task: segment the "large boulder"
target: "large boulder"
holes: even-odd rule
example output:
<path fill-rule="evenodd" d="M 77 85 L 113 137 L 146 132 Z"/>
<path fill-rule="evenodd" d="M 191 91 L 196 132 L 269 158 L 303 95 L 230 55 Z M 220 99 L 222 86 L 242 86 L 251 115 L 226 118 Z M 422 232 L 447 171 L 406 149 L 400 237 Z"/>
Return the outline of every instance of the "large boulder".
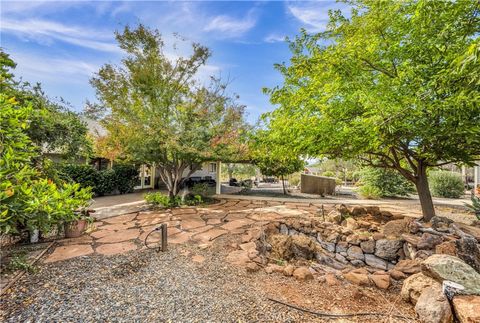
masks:
<path fill-rule="evenodd" d="M 478 272 L 480 273 L 480 245 L 474 237 L 467 235 L 455 241 L 456 250 L 458 257 L 472 267 Z"/>
<path fill-rule="evenodd" d="M 402 298 L 406 301 L 410 301 L 411 303 L 415 304 L 422 293 L 426 288 L 433 286 L 441 287 L 441 284 L 432 278 L 428 276 L 423 275 L 422 273 L 417 273 L 407 278 L 404 282 L 402 286 L 401 293 Z"/>
<path fill-rule="evenodd" d="M 435 285 L 427 288 L 422 292 L 417 302 L 415 307 L 415 311 L 417 315 L 421 322 L 430 323 L 448 323 L 453 322 L 453 317 L 449 302 L 445 295 L 444 295 L 440 286 Z"/>
<path fill-rule="evenodd" d="M 433 255 L 426 259 L 422 264 L 422 271 L 424 274 L 433 278 L 440 282 L 447 280 L 461 285 L 465 287 L 464 294 L 473 294 L 480 295 L 480 274 L 477 272 L 470 266 L 457 257 L 442 254 L 440 255 Z"/>
<path fill-rule="evenodd" d="M 452 301 L 454 312 L 456 317 L 460 323 L 473 323 L 480 322 L 480 296 L 468 295 L 459 295 L 454 297 Z"/>
<path fill-rule="evenodd" d="M 403 244 L 401 240 L 397 240 L 381 239 L 376 242 L 375 255 L 381 258 L 388 260 L 396 260 L 398 256 L 399 249 L 402 248 Z"/>

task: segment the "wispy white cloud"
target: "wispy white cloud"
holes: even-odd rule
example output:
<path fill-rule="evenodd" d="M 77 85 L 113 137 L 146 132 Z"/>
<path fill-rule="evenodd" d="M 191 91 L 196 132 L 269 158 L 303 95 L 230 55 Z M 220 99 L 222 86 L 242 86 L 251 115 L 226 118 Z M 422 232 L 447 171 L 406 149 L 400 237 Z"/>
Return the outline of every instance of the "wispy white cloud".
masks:
<path fill-rule="evenodd" d="M 44 44 L 52 43 L 56 41 L 60 41 L 82 47 L 109 52 L 119 52 L 120 50 L 113 42 L 113 33 L 109 30 L 104 32 L 76 26 L 69 26 L 56 22 L 39 19 L 19 20 L 3 18 L 1 25 L 1 32 L 14 34 L 22 38 Z"/>
<path fill-rule="evenodd" d="M 304 28 L 311 32 L 320 32 L 325 30 L 329 21 L 328 11 L 332 9 L 338 9 L 342 10 L 348 7 L 346 5 L 333 2 L 322 2 L 319 1 L 315 2 L 295 2 L 286 4 L 287 11 L 290 15 L 297 19 L 302 24 Z"/>
<path fill-rule="evenodd" d="M 17 62 L 17 67 L 14 73 L 32 80 L 52 80 L 57 82 L 64 81 L 71 83 L 83 83 L 90 78 L 93 74 L 99 70 L 100 64 L 96 64 L 82 60 L 71 58 L 65 58 L 23 54 L 16 54 L 11 57 Z"/>
<path fill-rule="evenodd" d="M 277 33 L 274 33 L 267 35 L 264 39 L 265 42 L 269 43 L 284 42 L 286 37 L 285 35 L 275 34 Z"/>
<path fill-rule="evenodd" d="M 254 16 L 253 11 L 250 11 L 245 17 L 240 19 L 236 18 L 226 15 L 220 15 L 215 17 L 208 23 L 204 29 L 204 31 L 209 32 L 217 32 L 221 33 L 226 37 L 237 37 L 243 35 L 255 26 L 258 19 Z"/>

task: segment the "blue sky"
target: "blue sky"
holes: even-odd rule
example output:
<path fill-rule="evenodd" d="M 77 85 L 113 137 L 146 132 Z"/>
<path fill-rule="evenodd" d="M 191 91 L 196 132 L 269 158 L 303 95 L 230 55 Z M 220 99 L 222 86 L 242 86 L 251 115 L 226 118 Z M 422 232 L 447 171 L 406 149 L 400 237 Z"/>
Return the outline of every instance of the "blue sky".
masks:
<path fill-rule="evenodd" d="M 15 1 L 0 1 L 0 46 L 18 63 L 15 75 L 29 82 L 41 82 L 45 91 L 50 97 L 62 97 L 72 105 L 73 109 L 81 111 L 86 100 L 95 101 L 94 91 L 89 84 L 89 78 L 105 63 L 118 63 L 123 54 L 115 44 L 113 32 L 122 28 L 127 24 L 132 26 L 141 23 L 149 27 L 159 29 L 168 44 L 172 44 L 174 40 L 173 33 L 177 33 L 190 42 L 198 42 L 209 47 L 214 54 L 200 73 L 200 78 L 207 78 L 209 74 L 231 78 L 230 91 L 240 95 L 240 103 L 247 105 L 248 121 L 255 122 L 261 114 L 274 108 L 262 92 L 262 88 L 282 84 L 281 75 L 273 69 L 273 64 L 288 61 L 290 56 L 288 46 L 283 40 L 285 36 L 294 37 L 302 27 L 311 32 L 323 31 L 328 19 L 328 10 L 343 7 L 333 1 L 297 2 L 266 1 L 262 2 L 240 1 L 236 2 L 210 1 L 181 2 L 177 1 L 122 2 L 118 1 L 69 2 L 37 1 L 33 2 Z M 188 55 L 187 46 L 181 46 L 171 54 Z"/>

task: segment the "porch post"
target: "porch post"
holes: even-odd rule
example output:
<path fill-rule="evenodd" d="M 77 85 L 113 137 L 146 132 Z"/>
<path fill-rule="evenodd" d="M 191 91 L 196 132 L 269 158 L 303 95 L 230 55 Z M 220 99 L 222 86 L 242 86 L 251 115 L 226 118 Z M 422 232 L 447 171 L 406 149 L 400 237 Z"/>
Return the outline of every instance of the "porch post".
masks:
<path fill-rule="evenodd" d="M 218 161 L 216 163 L 216 195 L 221 194 L 221 163 L 222 162 Z"/>
<path fill-rule="evenodd" d="M 480 182 L 480 165 L 478 166 L 474 166 L 474 191 L 475 193 L 478 186 L 479 188 Z"/>

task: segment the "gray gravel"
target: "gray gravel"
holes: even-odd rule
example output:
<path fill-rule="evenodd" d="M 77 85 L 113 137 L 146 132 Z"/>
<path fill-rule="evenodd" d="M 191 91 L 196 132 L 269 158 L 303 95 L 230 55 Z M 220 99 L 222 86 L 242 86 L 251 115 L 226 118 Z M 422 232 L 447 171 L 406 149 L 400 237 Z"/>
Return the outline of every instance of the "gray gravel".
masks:
<path fill-rule="evenodd" d="M 172 246 L 167 253 L 157 253 L 147 250 L 109 257 L 96 256 L 79 258 L 41 266 L 40 271 L 35 274 L 26 276 L 16 284 L 11 293 L 2 296 L 1 304 L 0 320 L 8 322 L 90 322 L 94 321 L 125 322 L 162 322 L 167 321 L 180 322 L 311 322 L 319 319 L 312 316 L 273 303 L 265 299 L 265 294 L 255 286 L 255 280 L 243 270 L 226 265 L 223 261 L 224 255 L 214 250 L 198 250 L 193 246 L 183 247 Z M 196 254 L 201 254 L 207 259 L 201 265 L 191 261 L 190 257 L 181 253 L 188 248 Z"/>

